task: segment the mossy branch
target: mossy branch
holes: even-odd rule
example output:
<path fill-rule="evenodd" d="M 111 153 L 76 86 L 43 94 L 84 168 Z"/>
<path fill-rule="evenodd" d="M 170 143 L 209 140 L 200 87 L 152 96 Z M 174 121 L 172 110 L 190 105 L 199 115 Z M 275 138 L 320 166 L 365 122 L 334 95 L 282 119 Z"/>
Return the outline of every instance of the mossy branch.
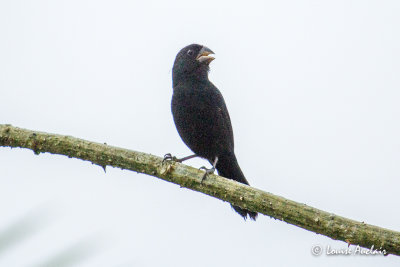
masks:
<path fill-rule="evenodd" d="M 375 249 L 385 250 L 388 254 L 400 255 L 400 233 L 390 230 L 349 219 L 280 197 L 264 191 L 215 175 L 211 175 L 201 184 L 203 172 L 191 167 L 175 162 L 162 163 L 162 158 L 148 154 L 88 141 L 72 137 L 28 130 L 0 124 L 0 146 L 27 148 L 33 150 L 36 155 L 45 152 L 63 155 L 73 158 L 89 161 L 102 167 L 111 166 L 147 174 L 214 197 L 220 199 L 249 210 L 258 212 L 325 236 L 370 249 L 373 245 Z"/>

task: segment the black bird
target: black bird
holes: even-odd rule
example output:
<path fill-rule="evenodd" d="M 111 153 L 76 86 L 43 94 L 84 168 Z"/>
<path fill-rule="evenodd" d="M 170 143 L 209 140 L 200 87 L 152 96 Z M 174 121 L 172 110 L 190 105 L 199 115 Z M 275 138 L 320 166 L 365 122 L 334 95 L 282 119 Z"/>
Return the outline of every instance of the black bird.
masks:
<path fill-rule="evenodd" d="M 209 55 L 215 54 L 207 47 L 196 44 L 192 44 L 182 49 L 177 55 L 173 67 L 172 75 L 173 85 L 173 94 L 171 106 L 174 120 L 177 129 L 180 136 L 184 142 L 195 154 L 181 159 L 177 159 L 169 154 L 166 155 L 166 159 L 173 159 L 180 162 L 198 156 L 206 159 L 214 166 L 210 169 L 202 168 L 206 170 L 205 177 L 208 173 L 212 173 L 217 169 L 220 176 L 235 180 L 244 184 L 249 184 L 240 168 L 234 153 L 234 143 L 233 132 L 229 114 L 221 92 L 208 80 L 209 64 L 215 58 Z M 257 212 L 252 212 L 232 205 L 233 209 L 246 219 L 248 215 L 251 219 L 255 220 L 257 216 Z"/>

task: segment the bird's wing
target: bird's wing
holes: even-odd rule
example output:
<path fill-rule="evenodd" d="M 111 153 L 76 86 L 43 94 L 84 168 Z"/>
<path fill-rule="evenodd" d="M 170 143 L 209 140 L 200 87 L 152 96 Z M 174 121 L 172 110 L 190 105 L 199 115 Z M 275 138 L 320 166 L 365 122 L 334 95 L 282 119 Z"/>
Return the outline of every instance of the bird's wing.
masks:
<path fill-rule="evenodd" d="M 217 113 L 218 125 L 219 125 L 223 127 L 226 140 L 229 144 L 232 150 L 233 150 L 234 146 L 234 139 L 232 126 L 228 110 L 226 104 L 222 95 L 220 91 L 213 84 L 213 88 L 216 92 L 216 94 L 212 94 L 215 96 L 215 101 L 217 110 L 216 115 Z"/>

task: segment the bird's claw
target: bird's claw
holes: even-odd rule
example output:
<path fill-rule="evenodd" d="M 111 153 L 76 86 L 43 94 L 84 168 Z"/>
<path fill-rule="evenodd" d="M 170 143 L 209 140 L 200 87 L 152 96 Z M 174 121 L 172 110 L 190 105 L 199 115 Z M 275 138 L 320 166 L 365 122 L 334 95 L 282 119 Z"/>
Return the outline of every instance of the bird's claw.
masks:
<path fill-rule="evenodd" d="M 205 172 L 202 178 L 201 183 L 206 179 L 207 175 L 212 174 L 215 172 L 215 167 L 213 167 L 209 169 L 204 166 L 203 166 L 198 169 L 200 170 L 205 170 Z"/>
<path fill-rule="evenodd" d="M 166 161 L 178 161 L 178 159 L 174 156 L 171 155 L 171 153 L 167 153 L 166 155 L 165 153 L 162 163 L 164 163 Z"/>

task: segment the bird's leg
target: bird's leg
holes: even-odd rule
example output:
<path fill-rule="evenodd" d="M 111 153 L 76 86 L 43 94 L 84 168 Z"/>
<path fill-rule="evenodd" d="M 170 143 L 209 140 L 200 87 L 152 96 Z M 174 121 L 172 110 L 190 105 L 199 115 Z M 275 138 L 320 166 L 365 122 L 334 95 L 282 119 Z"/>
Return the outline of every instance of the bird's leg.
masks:
<path fill-rule="evenodd" d="M 188 156 L 187 156 L 176 160 L 181 163 L 181 162 L 194 158 L 199 156 L 195 154 Z"/>
<path fill-rule="evenodd" d="M 205 170 L 205 173 L 202 178 L 201 183 L 205 180 L 208 174 L 213 174 L 215 172 L 217 161 L 218 163 L 218 157 L 215 157 L 215 159 L 213 163 L 212 168 L 208 169 L 204 166 L 200 167 L 200 169 Z"/>
<path fill-rule="evenodd" d="M 199 157 L 196 154 L 184 157 L 179 159 L 174 156 L 171 155 L 171 153 L 168 153 L 164 155 L 164 158 L 162 162 L 164 163 L 164 161 L 173 161 L 181 163 L 182 162 L 190 159 L 195 157 Z"/>

